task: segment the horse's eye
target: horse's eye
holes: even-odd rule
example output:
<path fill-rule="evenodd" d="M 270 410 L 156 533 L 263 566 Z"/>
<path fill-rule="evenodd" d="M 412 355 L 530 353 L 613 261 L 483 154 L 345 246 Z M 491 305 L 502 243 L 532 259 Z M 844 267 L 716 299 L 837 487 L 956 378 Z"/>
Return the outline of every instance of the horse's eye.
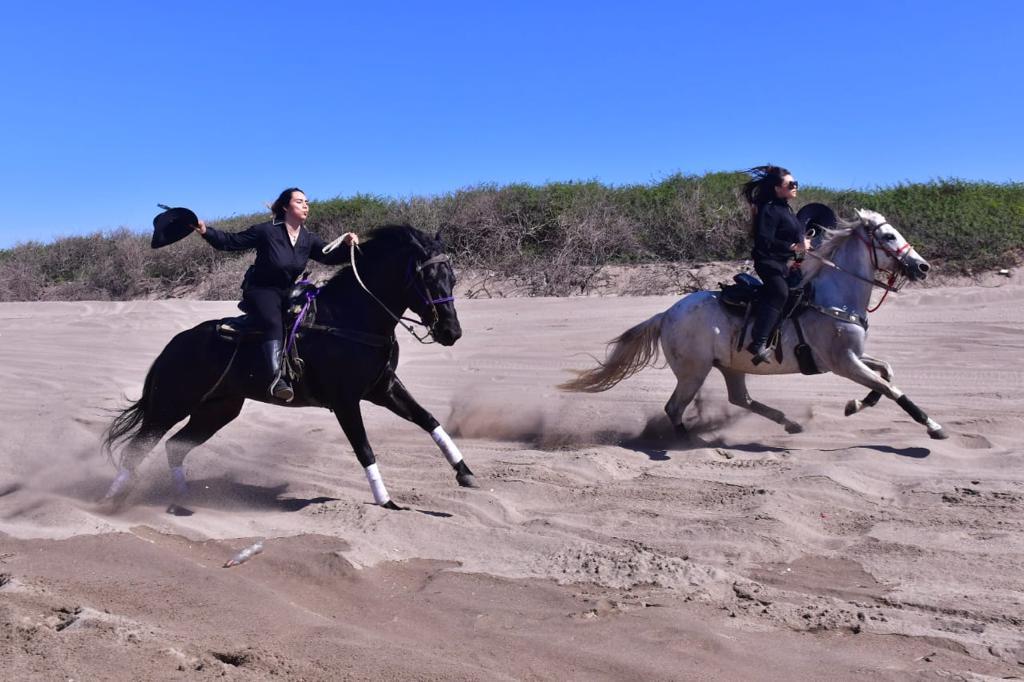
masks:
<path fill-rule="evenodd" d="M 896 235 L 892 234 L 883 234 L 882 236 L 884 240 L 889 241 L 893 241 L 897 239 Z"/>

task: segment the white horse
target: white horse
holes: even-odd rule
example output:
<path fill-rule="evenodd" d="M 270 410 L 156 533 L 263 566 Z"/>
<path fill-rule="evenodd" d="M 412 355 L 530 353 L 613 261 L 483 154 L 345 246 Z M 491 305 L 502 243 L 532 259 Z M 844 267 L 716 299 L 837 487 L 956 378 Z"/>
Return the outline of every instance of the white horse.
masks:
<path fill-rule="evenodd" d="M 892 366 L 865 353 L 867 313 L 873 286 L 895 291 L 897 280 L 924 280 L 930 266 L 880 213 L 867 210 L 857 210 L 854 221 L 840 221 L 837 229 L 825 231 L 825 239 L 802 265 L 804 283 L 813 282 L 812 308 L 799 317 L 799 324 L 818 371 L 831 372 L 872 389 L 864 401 L 850 400 L 846 407 L 847 416 L 876 403 L 881 394 L 895 401 L 936 440 L 948 437 L 941 425 L 929 417 L 892 383 Z M 637 325 L 611 342 L 606 361 L 559 386 L 564 390 L 587 392 L 605 391 L 657 360 L 659 342 L 678 383 L 664 410 L 678 433 L 685 433 L 683 414 L 714 366 L 725 378 L 730 402 L 783 425 L 788 433 L 797 433 L 803 428 L 779 411 L 750 398 L 745 384 L 745 374 L 793 374 L 801 371 L 793 350 L 800 340 L 792 319 L 782 323 L 779 343 L 784 352 L 782 362 L 775 360 L 756 366 L 739 338 L 746 323 L 742 316 L 726 311 L 720 292 L 702 291 L 687 295 L 670 308 Z M 874 279 L 878 271 L 889 274 L 888 284 Z"/>

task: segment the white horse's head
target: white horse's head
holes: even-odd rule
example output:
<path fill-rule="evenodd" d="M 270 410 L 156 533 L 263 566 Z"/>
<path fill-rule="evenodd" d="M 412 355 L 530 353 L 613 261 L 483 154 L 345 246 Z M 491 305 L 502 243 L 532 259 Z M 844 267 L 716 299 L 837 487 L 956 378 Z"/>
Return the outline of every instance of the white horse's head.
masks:
<path fill-rule="evenodd" d="M 875 211 L 864 209 L 855 209 L 856 215 L 869 243 L 869 247 L 874 250 L 873 259 L 877 268 L 904 275 L 911 281 L 925 280 L 931 267 L 926 260 L 922 258 L 898 230 L 891 225 L 884 216 Z"/>

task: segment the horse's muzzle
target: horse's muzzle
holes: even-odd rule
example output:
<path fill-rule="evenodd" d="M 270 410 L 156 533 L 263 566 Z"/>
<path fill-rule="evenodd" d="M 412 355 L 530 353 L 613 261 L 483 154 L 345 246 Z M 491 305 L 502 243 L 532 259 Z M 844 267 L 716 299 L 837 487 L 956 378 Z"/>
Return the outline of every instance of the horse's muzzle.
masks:
<path fill-rule="evenodd" d="M 433 329 L 433 338 L 440 344 L 444 346 L 452 346 L 462 335 L 461 326 L 457 320 L 439 322 Z"/>
<path fill-rule="evenodd" d="M 910 258 L 904 263 L 907 275 L 911 281 L 922 281 L 927 278 L 930 267 L 927 261 L 919 258 Z"/>

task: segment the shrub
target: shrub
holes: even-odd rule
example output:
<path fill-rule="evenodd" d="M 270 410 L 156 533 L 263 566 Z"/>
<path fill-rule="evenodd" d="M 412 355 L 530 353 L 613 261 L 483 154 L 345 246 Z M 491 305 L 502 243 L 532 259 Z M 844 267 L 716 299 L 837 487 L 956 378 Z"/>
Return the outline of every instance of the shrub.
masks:
<path fill-rule="evenodd" d="M 701 176 L 675 174 L 653 184 L 608 186 L 593 181 L 470 187 L 433 197 L 393 199 L 364 194 L 312 203 L 309 227 L 325 239 L 389 222 L 407 223 L 443 235 L 459 268 L 488 272 L 516 283 L 519 290 L 532 295 L 559 295 L 590 290 L 608 264 L 702 262 L 749 257 L 748 210 L 738 191 L 746 176 L 741 173 L 711 173 Z M 0 252 L 0 300 L 116 299 L 189 295 L 217 299 L 237 299 L 241 277 L 252 258 L 250 254 L 220 253 L 194 236 L 155 252 L 148 247 L 148 236 L 119 230 L 59 239 L 50 244 L 24 243 Z M 870 190 L 834 190 L 818 187 L 802 187 L 800 203 L 821 201 L 848 215 L 857 207 L 878 210 L 902 231 L 924 257 L 952 272 L 971 272 L 1017 262 L 1024 249 L 1024 184 L 972 182 L 942 178 L 928 183 L 904 184 Z M 270 217 L 264 214 L 234 217 L 214 224 L 231 232 Z"/>

